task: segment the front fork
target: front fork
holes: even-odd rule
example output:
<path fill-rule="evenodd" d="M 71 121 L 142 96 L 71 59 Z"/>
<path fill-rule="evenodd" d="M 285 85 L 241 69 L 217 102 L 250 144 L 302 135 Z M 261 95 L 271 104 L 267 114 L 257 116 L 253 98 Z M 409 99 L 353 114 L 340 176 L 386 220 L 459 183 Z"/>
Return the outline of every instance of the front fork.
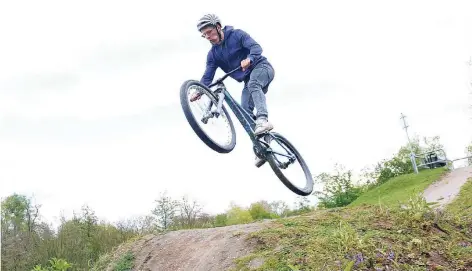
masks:
<path fill-rule="evenodd" d="M 215 117 L 217 117 L 218 118 L 221 113 L 224 100 L 224 94 L 223 90 L 219 89 L 218 89 L 214 92 L 217 94 L 218 98 L 218 102 L 216 108 L 212 110 L 211 109 L 213 105 L 213 101 L 210 101 L 210 102 L 204 115 L 202 119 L 202 122 L 206 124 L 210 118 Z"/>

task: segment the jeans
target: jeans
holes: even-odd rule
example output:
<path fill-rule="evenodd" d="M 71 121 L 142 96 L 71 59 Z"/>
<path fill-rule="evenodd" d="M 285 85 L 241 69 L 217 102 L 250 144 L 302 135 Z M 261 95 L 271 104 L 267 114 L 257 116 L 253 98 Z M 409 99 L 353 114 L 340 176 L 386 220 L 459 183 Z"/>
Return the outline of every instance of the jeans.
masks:
<path fill-rule="evenodd" d="M 270 84 L 274 78 L 275 73 L 273 68 L 268 62 L 264 62 L 256 65 L 250 74 L 249 78 L 245 80 L 245 84 L 242 93 L 241 100 L 241 104 L 244 110 L 255 119 L 261 117 L 268 118 L 268 113 L 265 94 L 267 93 Z M 257 115 L 253 115 L 254 108 L 258 109 L 257 110 Z"/>

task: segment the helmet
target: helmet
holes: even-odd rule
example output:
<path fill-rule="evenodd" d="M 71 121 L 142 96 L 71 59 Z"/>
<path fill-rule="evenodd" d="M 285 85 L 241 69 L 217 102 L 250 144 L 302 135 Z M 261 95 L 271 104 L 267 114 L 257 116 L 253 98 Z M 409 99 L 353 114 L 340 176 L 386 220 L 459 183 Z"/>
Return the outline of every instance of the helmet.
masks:
<path fill-rule="evenodd" d="M 200 18 L 197 24 L 198 31 L 200 31 L 205 27 L 209 25 L 212 25 L 216 27 L 217 23 L 221 24 L 221 22 L 219 18 L 214 14 L 207 14 Z"/>

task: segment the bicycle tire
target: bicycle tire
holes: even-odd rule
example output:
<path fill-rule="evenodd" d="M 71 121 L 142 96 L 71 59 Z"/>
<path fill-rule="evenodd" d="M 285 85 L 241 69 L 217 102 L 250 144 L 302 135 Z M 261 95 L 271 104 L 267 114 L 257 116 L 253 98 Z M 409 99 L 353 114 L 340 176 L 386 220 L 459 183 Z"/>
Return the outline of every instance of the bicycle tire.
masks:
<path fill-rule="evenodd" d="M 219 153 L 227 153 L 231 152 L 234 148 L 236 144 L 236 134 L 233 122 L 225 107 L 223 105 L 222 109 L 227 119 L 230 126 L 231 132 L 231 143 L 227 146 L 223 146 L 219 144 L 210 138 L 200 127 L 198 123 L 199 120 L 196 119 L 190 109 L 190 106 L 187 94 L 187 89 L 195 85 L 201 88 L 203 93 L 211 99 L 214 104 L 217 104 L 217 99 L 213 93 L 206 86 L 195 80 L 187 80 L 181 85 L 180 94 L 180 100 L 182 109 L 187 120 L 193 130 L 202 141 L 209 147 L 213 150 Z"/>
<path fill-rule="evenodd" d="M 313 191 L 314 181 L 308 166 L 303 158 L 299 152 L 290 141 L 279 133 L 275 132 L 270 132 L 274 137 L 288 148 L 294 154 L 296 158 L 299 162 L 302 168 L 305 175 L 305 187 L 301 188 L 293 184 L 283 173 L 277 165 L 274 156 L 268 153 L 267 157 L 267 161 L 268 161 L 272 169 L 277 176 L 284 185 L 288 188 L 295 193 L 299 195 L 304 196 L 310 195 Z"/>

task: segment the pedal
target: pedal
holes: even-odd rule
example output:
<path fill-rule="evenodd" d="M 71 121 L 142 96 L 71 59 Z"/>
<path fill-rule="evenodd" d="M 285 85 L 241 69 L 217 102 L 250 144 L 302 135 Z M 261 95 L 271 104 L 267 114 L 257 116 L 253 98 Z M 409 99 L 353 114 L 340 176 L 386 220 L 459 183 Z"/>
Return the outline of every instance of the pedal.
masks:
<path fill-rule="evenodd" d="M 266 160 L 262 159 L 260 160 L 259 160 L 257 164 L 255 164 L 257 168 L 259 168 L 266 163 Z"/>

